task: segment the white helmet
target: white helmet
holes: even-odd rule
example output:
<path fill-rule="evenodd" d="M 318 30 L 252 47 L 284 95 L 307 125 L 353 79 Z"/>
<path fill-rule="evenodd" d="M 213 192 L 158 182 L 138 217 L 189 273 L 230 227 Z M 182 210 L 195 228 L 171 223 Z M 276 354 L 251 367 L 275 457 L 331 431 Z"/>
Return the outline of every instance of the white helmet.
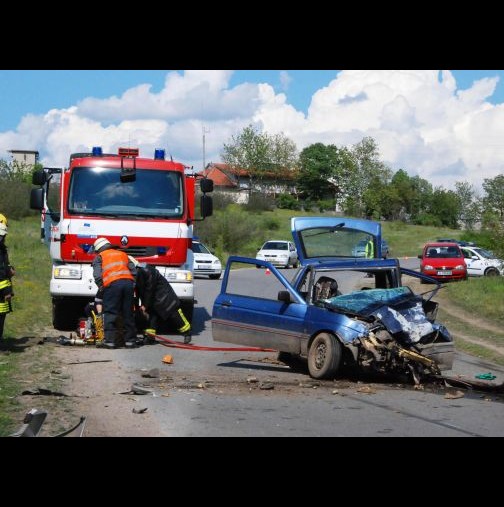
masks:
<path fill-rule="evenodd" d="M 0 222 L 0 236 L 6 236 L 8 232 L 7 233 L 8 229 L 7 226 L 2 222 Z"/>
<path fill-rule="evenodd" d="M 93 249 L 95 253 L 97 253 L 104 247 L 107 245 L 110 245 L 111 247 L 111 244 L 108 239 L 104 238 L 99 238 L 94 242 Z"/>

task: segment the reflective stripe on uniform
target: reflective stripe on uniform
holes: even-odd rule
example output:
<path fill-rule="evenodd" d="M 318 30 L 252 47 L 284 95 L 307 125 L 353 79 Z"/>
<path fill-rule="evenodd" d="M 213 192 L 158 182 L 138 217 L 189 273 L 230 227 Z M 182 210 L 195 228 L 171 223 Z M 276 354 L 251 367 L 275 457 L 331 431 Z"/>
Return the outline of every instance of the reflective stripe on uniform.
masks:
<path fill-rule="evenodd" d="M 179 332 L 184 333 L 185 333 L 191 329 L 191 325 L 190 324 L 186 318 L 182 311 L 182 309 L 178 309 L 178 312 L 180 316 L 184 323 L 184 325 L 178 329 Z"/>
<path fill-rule="evenodd" d="M 0 289 L 3 289 L 7 287 L 11 287 L 12 285 L 10 281 L 11 280 L 3 280 L 5 281 L 0 281 Z"/>
<path fill-rule="evenodd" d="M 8 313 L 11 311 L 10 306 L 8 301 L 5 302 L 1 303 L 0 304 L 0 314 Z"/>
<path fill-rule="evenodd" d="M 102 258 L 102 274 L 103 284 L 106 288 L 113 282 L 120 279 L 129 279 L 133 281 L 134 278 L 128 267 L 129 260 L 127 255 L 123 252 L 111 249 L 109 249 L 99 254 Z"/>

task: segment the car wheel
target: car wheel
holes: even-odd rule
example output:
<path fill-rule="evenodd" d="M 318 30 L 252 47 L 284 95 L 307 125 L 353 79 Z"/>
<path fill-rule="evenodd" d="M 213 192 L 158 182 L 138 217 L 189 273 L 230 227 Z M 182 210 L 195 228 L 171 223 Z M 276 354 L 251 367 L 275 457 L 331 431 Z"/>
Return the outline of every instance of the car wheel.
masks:
<path fill-rule="evenodd" d="M 317 379 L 321 379 L 334 377 L 339 367 L 341 361 L 342 351 L 341 344 L 334 335 L 327 333 L 321 333 L 314 338 L 308 353 L 308 367 L 310 376 Z"/>
<path fill-rule="evenodd" d="M 486 270 L 484 274 L 486 275 L 484 276 L 497 276 L 499 275 L 499 271 L 497 269 L 493 268 L 490 268 Z"/>
<path fill-rule="evenodd" d="M 296 260 L 293 264 L 293 268 L 296 269 L 298 268 L 298 259 L 296 259 Z"/>

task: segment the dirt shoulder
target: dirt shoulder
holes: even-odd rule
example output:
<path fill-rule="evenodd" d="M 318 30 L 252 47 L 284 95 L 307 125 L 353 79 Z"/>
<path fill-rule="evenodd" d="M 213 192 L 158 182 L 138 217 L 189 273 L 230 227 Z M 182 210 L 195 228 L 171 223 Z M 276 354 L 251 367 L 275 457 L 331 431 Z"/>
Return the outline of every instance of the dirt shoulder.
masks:
<path fill-rule="evenodd" d="M 127 372 L 114 357 L 114 351 L 96 348 L 92 346 L 62 346 L 54 342 L 60 333 L 48 328 L 42 337 L 32 337 L 15 340 L 13 344 L 1 351 L 3 359 L 22 351 L 18 371 L 14 380 L 19 385 L 11 411 L 15 420 L 19 421 L 18 427 L 20 427 L 25 414 L 33 408 L 47 411 L 48 415 L 41 432 L 40 436 L 52 436 L 72 427 L 78 422 L 81 415 L 86 417 L 84 436 L 133 436 L 137 437 L 150 436 L 160 436 L 160 429 L 149 412 L 134 413 L 133 409 L 140 410 L 145 407 L 140 396 L 127 394 L 117 394 L 129 390 L 133 384 L 141 379 L 139 372 Z"/>

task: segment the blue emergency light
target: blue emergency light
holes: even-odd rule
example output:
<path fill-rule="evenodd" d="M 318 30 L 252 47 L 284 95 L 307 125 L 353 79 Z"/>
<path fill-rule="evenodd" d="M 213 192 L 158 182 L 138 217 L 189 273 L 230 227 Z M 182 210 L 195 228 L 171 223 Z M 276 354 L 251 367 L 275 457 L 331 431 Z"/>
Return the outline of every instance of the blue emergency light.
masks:
<path fill-rule="evenodd" d="M 92 150 L 92 155 L 97 157 L 102 156 L 102 147 L 93 147 Z"/>
<path fill-rule="evenodd" d="M 154 155 L 154 159 L 157 160 L 165 160 L 165 150 L 163 149 L 155 149 Z"/>

